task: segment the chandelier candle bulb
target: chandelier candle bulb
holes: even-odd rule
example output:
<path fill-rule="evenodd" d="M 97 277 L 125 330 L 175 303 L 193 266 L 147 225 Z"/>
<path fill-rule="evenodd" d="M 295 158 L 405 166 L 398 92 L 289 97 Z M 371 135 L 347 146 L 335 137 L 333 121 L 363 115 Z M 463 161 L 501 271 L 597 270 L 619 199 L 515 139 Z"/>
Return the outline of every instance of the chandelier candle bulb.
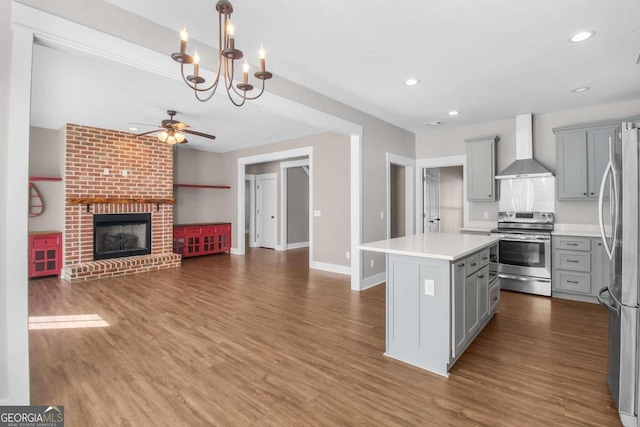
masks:
<path fill-rule="evenodd" d="M 188 31 L 186 26 L 185 26 L 180 33 L 181 38 L 180 49 L 180 54 L 184 55 L 186 52 L 186 46 L 188 39 Z"/>
<path fill-rule="evenodd" d="M 245 61 L 243 65 L 243 83 L 246 84 L 248 83 L 248 76 L 249 68 L 250 68 L 248 63 L 245 59 Z"/>
<path fill-rule="evenodd" d="M 193 59 L 194 67 L 194 74 L 196 77 L 199 76 L 199 66 L 200 58 L 196 48 Z"/>
<path fill-rule="evenodd" d="M 261 72 L 264 72 L 265 70 L 265 61 L 266 53 L 264 48 L 261 44 L 261 46 L 259 50 L 260 68 Z"/>
<path fill-rule="evenodd" d="M 227 25 L 227 31 L 229 44 L 228 48 L 234 49 L 235 47 L 235 28 L 230 19 Z"/>

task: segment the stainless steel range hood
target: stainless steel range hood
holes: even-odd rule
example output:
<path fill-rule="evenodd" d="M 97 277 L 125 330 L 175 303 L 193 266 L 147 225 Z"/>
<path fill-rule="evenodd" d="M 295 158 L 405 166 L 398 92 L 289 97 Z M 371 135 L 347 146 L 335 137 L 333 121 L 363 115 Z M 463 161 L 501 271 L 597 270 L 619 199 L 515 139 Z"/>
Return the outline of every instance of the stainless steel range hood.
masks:
<path fill-rule="evenodd" d="M 554 175 L 533 158 L 532 139 L 532 114 L 524 114 L 516 117 L 516 160 L 494 178 L 499 179 L 530 178 L 539 177 L 550 177 Z"/>

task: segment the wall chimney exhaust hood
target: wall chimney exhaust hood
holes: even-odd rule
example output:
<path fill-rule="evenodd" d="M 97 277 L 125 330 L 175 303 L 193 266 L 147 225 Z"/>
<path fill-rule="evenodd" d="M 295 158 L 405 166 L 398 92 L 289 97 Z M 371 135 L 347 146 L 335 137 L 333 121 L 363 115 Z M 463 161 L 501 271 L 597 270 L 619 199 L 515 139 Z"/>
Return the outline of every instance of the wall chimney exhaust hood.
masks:
<path fill-rule="evenodd" d="M 533 158 L 532 123 L 532 114 L 516 115 L 516 160 L 494 178 L 499 179 L 530 178 L 540 177 L 551 177 L 554 175 Z"/>

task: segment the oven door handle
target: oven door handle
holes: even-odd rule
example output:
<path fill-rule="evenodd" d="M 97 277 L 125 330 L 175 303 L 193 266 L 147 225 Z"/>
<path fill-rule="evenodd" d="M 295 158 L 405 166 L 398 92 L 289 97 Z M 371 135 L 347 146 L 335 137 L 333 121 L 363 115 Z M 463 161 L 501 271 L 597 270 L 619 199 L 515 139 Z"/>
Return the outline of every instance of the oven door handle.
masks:
<path fill-rule="evenodd" d="M 552 280 L 542 278 L 532 277 L 527 277 L 511 275 L 500 273 L 498 275 L 499 279 L 500 278 L 512 280 L 525 281 L 533 281 L 545 283 L 550 283 L 551 281 Z"/>
<path fill-rule="evenodd" d="M 506 238 L 502 238 L 501 241 L 517 242 L 528 243 L 546 243 L 550 241 L 549 239 L 520 239 Z"/>

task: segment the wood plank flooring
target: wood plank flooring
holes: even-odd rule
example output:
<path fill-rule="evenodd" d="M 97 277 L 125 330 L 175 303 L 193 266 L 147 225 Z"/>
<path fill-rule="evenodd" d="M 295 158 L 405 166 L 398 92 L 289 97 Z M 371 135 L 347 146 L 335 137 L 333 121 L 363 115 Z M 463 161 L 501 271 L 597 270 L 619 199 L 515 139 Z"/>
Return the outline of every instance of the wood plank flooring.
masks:
<path fill-rule="evenodd" d="M 30 281 L 30 316 L 97 314 L 107 322 L 109 327 L 30 330 L 31 404 L 64 404 L 67 426 L 333 426 L 338 425 L 415 426 L 620 426 L 606 383 L 607 357 L 607 313 L 598 305 L 531 296 L 503 291 L 498 313 L 458 362 L 447 379 L 383 356 L 385 345 L 385 285 L 359 293 L 350 291 L 348 277 L 307 269 L 307 249 L 282 252 L 253 248 L 245 258 L 223 254 L 183 260 L 182 268 L 70 285 L 53 278 Z"/>

